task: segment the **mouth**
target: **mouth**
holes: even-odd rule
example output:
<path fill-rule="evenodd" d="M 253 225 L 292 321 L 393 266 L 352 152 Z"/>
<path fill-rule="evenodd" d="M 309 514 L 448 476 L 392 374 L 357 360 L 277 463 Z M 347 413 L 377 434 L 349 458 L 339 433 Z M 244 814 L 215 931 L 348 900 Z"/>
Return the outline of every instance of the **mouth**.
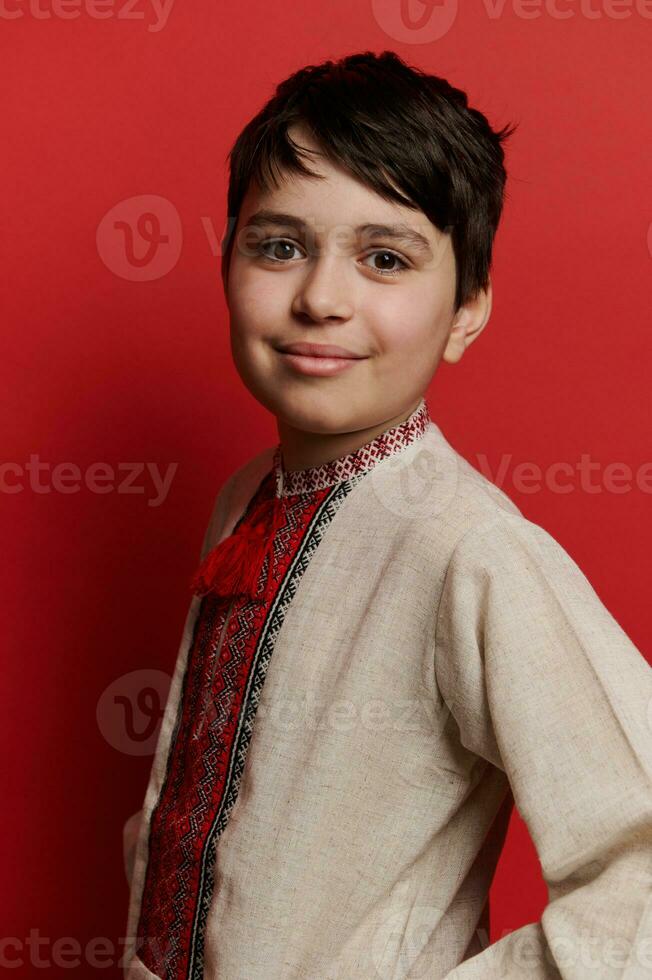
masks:
<path fill-rule="evenodd" d="M 282 353 L 319 358 L 358 359 L 364 359 L 366 356 L 336 345 L 317 344 L 304 342 L 298 342 L 289 344 L 280 345 L 276 348 Z"/>
<path fill-rule="evenodd" d="M 349 369 L 357 363 L 366 359 L 368 355 L 361 355 L 338 346 L 297 343 L 276 348 L 282 361 L 291 369 L 303 375 L 325 377 L 333 375 Z"/>

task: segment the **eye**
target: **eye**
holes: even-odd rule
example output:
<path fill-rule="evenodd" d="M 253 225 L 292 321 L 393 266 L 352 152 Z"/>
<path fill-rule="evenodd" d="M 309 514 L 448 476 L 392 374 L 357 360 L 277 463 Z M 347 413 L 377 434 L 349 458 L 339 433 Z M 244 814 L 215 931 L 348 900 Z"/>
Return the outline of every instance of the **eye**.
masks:
<path fill-rule="evenodd" d="M 365 264 L 367 259 L 373 259 L 374 261 L 379 258 L 382 264 L 373 264 L 369 266 L 373 271 L 386 276 L 396 276 L 409 268 L 408 264 L 397 254 L 392 251 L 384 249 L 380 249 L 368 254 L 365 258 Z M 388 267 L 393 263 L 398 263 L 400 267 Z"/>
<path fill-rule="evenodd" d="M 278 263 L 284 263 L 293 257 L 290 253 L 295 249 L 299 248 L 295 243 L 289 240 L 278 238 L 264 240 L 257 247 L 257 251 L 266 258 Z"/>

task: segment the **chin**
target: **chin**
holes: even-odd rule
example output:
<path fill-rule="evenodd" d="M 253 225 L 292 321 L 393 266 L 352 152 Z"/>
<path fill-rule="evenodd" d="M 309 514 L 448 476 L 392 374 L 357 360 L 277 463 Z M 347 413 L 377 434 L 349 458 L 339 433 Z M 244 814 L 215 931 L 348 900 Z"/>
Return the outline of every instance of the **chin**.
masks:
<path fill-rule="evenodd" d="M 294 428 L 318 435 L 334 435 L 366 428 L 375 422 L 371 405 L 367 404 L 359 405 L 359 399 L 348 398 L 344 393 L 323 389 L 319 392 L 303 391 L 294 396 L 287 392 L 284 398 L 276 399 L 277 407 L 274 411 L 278 418 Z"/>

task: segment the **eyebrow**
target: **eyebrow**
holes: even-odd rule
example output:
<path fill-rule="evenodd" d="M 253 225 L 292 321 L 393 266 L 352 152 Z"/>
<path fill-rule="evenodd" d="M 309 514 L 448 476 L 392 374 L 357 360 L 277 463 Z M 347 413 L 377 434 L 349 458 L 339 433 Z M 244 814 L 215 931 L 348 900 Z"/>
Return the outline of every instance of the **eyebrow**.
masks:
<path fill-rule="evenodd" d="M 427 238 L 405 223 L 392 224 L 366 223 L 357 226 L 352 230 L 359 236 L 365 235 L 370 238 L 383 238 L 391 240 L 399 244 L 406 244 L 427 258 L 433 258 L 433 252 Z M 249 226 L 279 225 L 291 227 L 302 233 L 308 228 L 307 223 L 297 216 L 287 213 L 265 209 L 261 209 L 253 214 L 245 224 Z"/>

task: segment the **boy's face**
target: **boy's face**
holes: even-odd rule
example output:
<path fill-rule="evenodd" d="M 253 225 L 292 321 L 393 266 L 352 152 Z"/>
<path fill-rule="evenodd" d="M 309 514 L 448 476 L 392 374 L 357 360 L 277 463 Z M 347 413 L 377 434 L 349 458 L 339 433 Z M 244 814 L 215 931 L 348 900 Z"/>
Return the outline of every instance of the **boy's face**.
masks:
<path fill-rule="evenodd" d="M 307 165 L 325 176 L 323 180 L 287 173 L 278 189 L 265 192 L 250 186 L 241 207 L 225 292 L 230 314 L 231 348 L 236 369 L 255 398 L 285 423 L 303 431 L 326 434 L 365 429 L 412 411 L 426 390 L 442 357 L 455 362 L 488 318 L 487 296 L 454 313 L 455 261 L 450 236 L 439 231 L 423 213 L 386 200 L 322 156 L 307 158 Z M 338 361 L 291 357 L 280 348 L 297 343 L 338 346 L 358 356 Z M 303 147 L 320 151 L 305 131 L 297 128 L 289 134 Z M 418 237 L 392 235 L 373 226 L 405 226 Z"/>

